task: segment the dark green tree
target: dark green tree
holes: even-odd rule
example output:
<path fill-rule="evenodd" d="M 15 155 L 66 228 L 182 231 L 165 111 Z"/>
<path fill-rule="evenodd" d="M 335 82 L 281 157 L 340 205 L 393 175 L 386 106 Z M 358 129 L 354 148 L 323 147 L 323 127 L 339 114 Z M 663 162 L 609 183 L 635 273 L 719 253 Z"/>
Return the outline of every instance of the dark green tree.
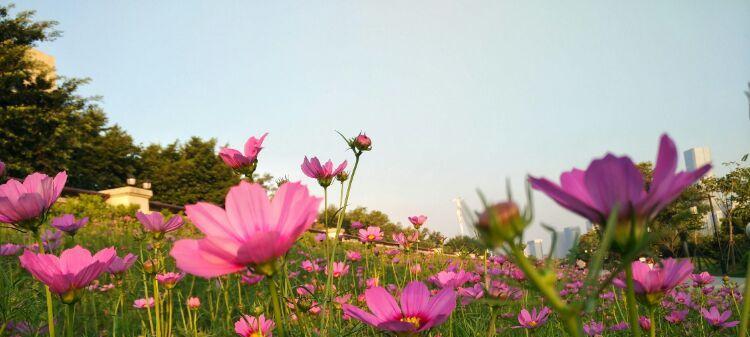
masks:
<path fill-rule="evenodd" d="M 83 188 L 100 189 L 120 184 L 135 168 L 135 159 L 138 149 L 127 134 L 116 126 L 108 127 L 105 114 L 95 103 L 94 99 L 80 96 L 77 91 L 80 86 L 86 83 L 87 79 L 65 78 L 57 76 L 54 69 L 34 56 L 34 48 L 41 42 L 54 40 L 61 34 L 54 29 L 56 21 L 34 21 L 34 11 L 23 11 L 11 16 L 12 6 L 0 6 L 0 159 L 6 163 L 9 175 L 22 177 L 36 170 L 52 174 L 66 169 L 70 174 L 69 185 Z"/>
<path fill-rule="evenodd" d="M 207 201 L 219 204 L 223 204 L 225 196 L 229 188 L 239 183 L 239 178 L 220 159 L 215 153 L 216 139 L 203 140 L 197 137 L 192 137 L 186 143 L 175 142 L 163 147 L 157 144 L 150 145 L 142 151 L 140 161 L 141 170 L 136 176 L 140 179 L 147 179 L 151 181 L 154 194 L 154 200 L 167 203 L 182 205 L 199 201 Z"/>

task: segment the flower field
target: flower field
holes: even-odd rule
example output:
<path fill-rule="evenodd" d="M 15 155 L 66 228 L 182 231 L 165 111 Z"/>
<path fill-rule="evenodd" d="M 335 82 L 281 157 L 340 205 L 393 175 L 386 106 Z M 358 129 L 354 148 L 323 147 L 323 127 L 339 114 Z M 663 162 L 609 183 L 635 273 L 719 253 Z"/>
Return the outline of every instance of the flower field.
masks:
<path fill-rule="evenodd" d="M 373 148 L 373 141 L 363 133 L 351 138 L 343 137 L 353 157 L 336 165 L 314 157 L 302 159 L 301 170 L 311 180 L 304 182 L 281 181 L 277 190 L 268 191 L 251 179 L 260 164 L 265 136 L 249 138 L 243 150 L 223 148 L 218 156 L 244 180 L 230 188 L 222 205 L 204 202 L 186 205 L 184 214 L 141 213 L 130 209 L 107 209 L 96 215 L 75 210 L 76 199 L 59 200 L 68 175 L 63 171 L 52 177 L 37 172 L 21 180 L 9 179 L 0 187 L 0 267 L 0 336 L 231 336 L 254 337 L 287 336 L 684 336 L 747 336 L 749 305 L 745 286 L 698 271 L 689 259 L 638 259 L 651 238 L 648 223 L 687 187 L 699 181 L 711 166 L 688 172 L 677 172 L 677 147 L 666 134 L 660 140 L 653 180 L 648 187 L 630 158 L 611 155 L 596 159 L 584 170 L 575 169 L 561 175 L 559 184 L 549 179 L 530 176 L 530 187 L 542 192 L 568 210 L 596 224 L 601 244 L 590 261 L 536 260 L 523 254 L 523 233 L 533 220 L 531 203 L 522 210 L 512 199 L 497 203 L 485 202 L 484 209 L 470 212 L 477 234 L 487 248 L 485 255 L 446 254 L 432 247 L 420 247 L 420 228 L 430 225 L 428 216 L 416 215 L 407 219 L 415 229 L 387 236 L 377 227 L 359 223 L 343 224 L 350 196 L 356 192 L 359 164 Z M 309 231 L 316 222 L 329 229 L 333 235 Z M 332 183 L 341 182 L 341 195 L 332 192 Z M 334 213 L 323 205 L 341 205 Z"/>

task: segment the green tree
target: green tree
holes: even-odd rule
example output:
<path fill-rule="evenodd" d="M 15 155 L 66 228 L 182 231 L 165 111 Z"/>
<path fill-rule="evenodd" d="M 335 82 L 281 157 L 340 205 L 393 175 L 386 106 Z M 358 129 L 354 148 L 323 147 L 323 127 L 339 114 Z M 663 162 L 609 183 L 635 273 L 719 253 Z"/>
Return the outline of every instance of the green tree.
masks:
<path fill-rule="evenodd" d="M 32 56 L 32 49 L 41 42 L 54 40 L 60 33 L 54 29 L 56 21 L 34 21 L 34 11 L 23 11 L 11 16 L 12 6 L 0 6 L 0 160 L 4 161 L 11 176 L 22 177 L 34 171 L 40 171 L 52 174 L 66 169 L 70 174 L 69 185 L 82 188 L 101 189 L 122 183 L 124 177 L 135 170 L 135 159 L 138 149 L 127 134 L 117 126 L 107 127 L 107 120 L 102 110 L 94 103 L 95 99 L 79 96 L 76 90 L 88 80 L 82 79 L 57 77 L 52 68 Z"/>
<path fill-rule="evenodd" d="M 446 242 L 444 246 L 446 253 L 478 254 L 484 253 L 485 249 L 484 245 L 478 239 L 468 236 L 457 236 L 450 239 Z"/>
<path fill-rule="evenodd" d="M 185 144 L 176 141 L 163 147 L 157 144 L 150 145 L 141 151 L 140 162 L 140 170 L 137 177 L 141 179 L 147 179 L 151 181 L 154 194 L 154 200 L 180 205 L 192 203 L 199 201 L 207 201 L 219 204 L 223 204 L 225 196 L 229 188 L 239 183 L 239 178 L 220 159 L 215 153 L 216 139 L 203 140 L 197 137 L 192 137 Z M 265 178 L 266 183 L 273 178 L 269 176 Z"/>

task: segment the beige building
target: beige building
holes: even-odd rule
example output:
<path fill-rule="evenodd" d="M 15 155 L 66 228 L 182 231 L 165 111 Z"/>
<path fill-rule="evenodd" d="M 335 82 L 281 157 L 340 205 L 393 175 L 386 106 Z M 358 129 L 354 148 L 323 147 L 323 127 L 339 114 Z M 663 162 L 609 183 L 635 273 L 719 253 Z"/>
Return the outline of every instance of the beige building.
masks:
<path fill-rule="evenodd" d="M 40 71 L 46 71 L 47 75 L 46 79 L 49 80 L 56 78 L 56 59 L 52 56 L 41 51 L 33 48 L 28 50 L 27 54 L 30 59 L 38 64 Z"/>

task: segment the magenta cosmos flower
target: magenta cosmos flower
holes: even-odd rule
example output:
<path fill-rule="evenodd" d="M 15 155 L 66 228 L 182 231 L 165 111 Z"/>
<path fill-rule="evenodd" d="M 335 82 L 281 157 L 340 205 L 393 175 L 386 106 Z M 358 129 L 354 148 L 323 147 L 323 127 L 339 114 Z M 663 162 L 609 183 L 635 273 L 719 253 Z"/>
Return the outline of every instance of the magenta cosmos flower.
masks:
<path fill-rule="evenodd" d="M 413 281 L 406 285 L 400 296 L 400 305 L 388 291 L 381 287 L 373 287 L 365 291 L 365 299 L 371 313 L 349 304 L 342 305 L 345 314 L 383 331 L 389 331 L 401 336 L 411 335 L 428 330 L 443 323 L 450 316 L 456 305 L 456 293 L 451 289 L 443 289 L 434 296 L 430 297 L 430 291 L 424 283 L 417 281 Z"/>
<path fill-rule="evenodd" d="M 145 214 L 140 211 L 136 213 L 136 217 L 143 226 L 143 229 L 148 232 L 157 233 L 167 233 L 178 229 L 185 223 L 180 215 L 174 215 L 165 221 L 164 216 L 158 212 L 153 212 L 149 214 Z"/>
<path fill-rule="evenodd" d="M 714 327 L 719 328 L 730 328 L 735 326 L 739 324 L 739 321 L 734 321 L 726 322 L 731 316 L 732 313 L 731 310 L 724 311 L 723 313 L 718 310 L 716 306 L 712 306 L 709 311 L 701 307 L 700 312 L 703 317 L 708 323 Z"/>
<path fill-rule="evenodd" d="M 538 311 L 534 307 L 530 313 L 527 309 L 522 309 L 517 318 L 520 325 L 513 328 L 518 328 L 535 329 L 539 327 L 544 324 L 548 319 L 551 311 L 548 307 L 544 307 Z"/>
<path fill-rule="evenodd" d="M 305 156 L 301 168 L 304 174 L 311 178 L 316 179 L 323 188 L 330 186 L 333 179 L 335 177 L 347 167 L 347 161 L 344 161 L 335 168 L 331 160 L 328 160 L 325 164 L 321 164 L 318 158 L 314 157 L 309 160 Z"/>
<path fill-rule="evenodd" d="M 418 229 L 427 221 L 428 217 L 424 215 L 419 215 L 417 216 L 412 216 L 408 217 L 408 219 L 416 229 Z"/>
<path fill-rule="evenodd" d="M 114 248 L 106 248 L 93 255 L 87 250 L 79 246 L 75 246 L 62 252 L 59 258 L 50 254 L 36 254 L 27 250 L 19 257 L 22 267 L 29 271 L 35 278 L 48 286 L 51 292 L 60 295 L 64 303 L 74 303 L 80 296 L 80 290 L 87 286 L 106 270 L 116 253 Z"/>
<path fill-rule="evenodd" d="M 111 262 L 107 268 L 107 272 L 113 275 L 118 275 L 123 273 L 129 269 L 134 263 L 138 258 L 134 255 L 129 253 L 122 258 L 115 255 Z"/>
<path fill-rule="evenodd" d="M 226 165 L 233 169 L 240 169 L 254 165 L 257 161 L 257 157 L 261 150 L 263 149 L 262 144 L 268 133 L 264 133 L 260 138 L 250 137 L 246 142 L 244 148 L 244 154 L 237 150 L 229 148 L 223 148 L 219 151 L 219 155 Z"/>
<path fill-rule="evenodd" d="M 374 226 L 370 226 L 365 229 L 360 229 L 358 233 L 359 235 L 359 240 L 363 243 L 373 243 L 379 241 L 383 239 L 384 234 L 379 227 Z"/>
<path fill-rule="evenodd" d="M 578 169 L 563 173 L 560 177 L 560 186 L 544 178 L 528 177 L 532 187 L 546 194 L 560 205 L 596 224 L 604 225 L 614 208 L 618 208 L 618 231 L 615 241 L 623 248 L 634 240 L 642 236 L 645 232 L 644 223 L 652 219 L 680 195 L 683 190 L 698 180 L 711 169 L 711 165 L 706 165 L 692 172 L 676 172 L 678 160 L 677 150 L 673 141 L 665 134 L 661 138 L 655 167 L 653 173 L 653 179 L 648 189 L 641 173 L 631 159 L 625 156 L 619 157 L 609 153 L 604 158 L 593 160 L 585 171 Z M 635 223 L 635 237 L 631 239 L 631 220 Z"/>
<path fill-rule="evenodd" d="M 657 305 L 663 296 L 663 295 L 684 282 L 691 274 L 693 270 L 693 266 L 689 259 L 678 260 L 670 258 L 662 261 L 661 265 L 651 265 L 638 261 L 632 263 L 634 290 L 639 299 L 650 305 Z M 621 279 L 615 279 L 614 284 L 621 288 L 625 288 L 627 284 Z"/>
<path fill-rule="evenodd" d="M 40 216 L 50 209 L 55 202 L 59 197 L 65 185 L 67 178 L 66 172 L 60 172 L 53 178 L 41 173 L 34 173 L 26 177 L 23 182 L 11 179 L 0 186 L 0 223 L 15 224 L 19 228 L 25 230 L 36 230 L 38 224 L 22 224 Z"/>
<path fill-rule="evenodd" d="M 243 315 L 235 324 L 235 331 L 239 336 L 246 337 L 272 337 L 272 330 L 274 329 L 275 325 L 273 321 L 265 318 L 263 314 L 256 318 L 248 315 Z"/>
<path fill-rule="evenodd" d="M 186 215 L 206 237 L 198 240 L 186 239 L 177 241 L 171 252 L 179 269 L 191 274 L 208 278 L 241 271 L 250 265 L 257 272 L 269 275 L 273 274 L 273 264 L 277 258 L 283 256 L 303 233 L 310 228 L 317 216 L 317 210 L 321 199 L 310 195 L 307 188 L 299 183 L 285 183 L 278 190 L 270 201 L 265 189 L 259 185 L 243 181 L 239 185 L 232 187 L 227 195 L 224 208 L 204 202 L 186 206 Z"/>
<path fill-rule="evenodd" d="M 65 214 L 61 216 L 56 218 L 51 221 L 51 226 L 70 235 L 76 235 L 77 231 L 88 223 L 89 219 L 87 216 L 78 220 L 71 214 Z"/>

